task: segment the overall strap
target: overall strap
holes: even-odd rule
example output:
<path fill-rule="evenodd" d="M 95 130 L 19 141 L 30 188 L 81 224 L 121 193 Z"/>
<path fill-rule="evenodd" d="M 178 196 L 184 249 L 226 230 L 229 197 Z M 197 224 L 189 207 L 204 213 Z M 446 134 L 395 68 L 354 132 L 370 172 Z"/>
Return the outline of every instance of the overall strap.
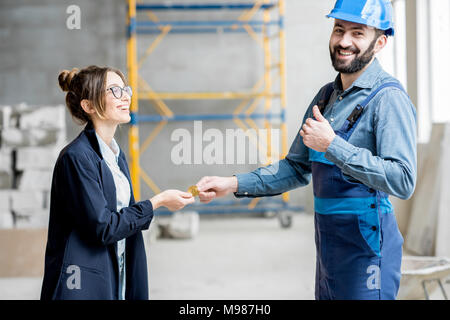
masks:
<path fill-rule="evenodd" d="M 399 83 L 395 82 L 387 82 L 378 87 L 362 102 L 355 107 L 352 112 L 347 119 L 348 123 L 347 130 L 350 130 L 357 122 L 362 114 L 364 109 L 368 104 L 376 95 L 378 92 L 387 87 L 395 87 L 406 93 L 406 92 L 403 87 Z"/>
<path fill-rule="evenodd" d="M 318 102 L 317 101 L 317 106 L 318 106 L 321 113 L 323 114 L 323 112 L 328 103 L 332 93 L 333 93 L 334 89 L 334 82 L 331 82 L 322 87 L 321 92 L 320 98 Z"/>

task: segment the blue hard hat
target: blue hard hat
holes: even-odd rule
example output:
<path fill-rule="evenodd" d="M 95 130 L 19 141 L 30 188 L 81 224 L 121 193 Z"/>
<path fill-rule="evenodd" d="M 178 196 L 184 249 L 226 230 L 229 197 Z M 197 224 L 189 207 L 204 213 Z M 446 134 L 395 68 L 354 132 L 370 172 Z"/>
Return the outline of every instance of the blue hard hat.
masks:
<path fill-rule="evenodd" d="M 333 18 L 366 25 L 374 27 L 378 29 L 384 30 L 386 35 L 394 35 L 393 10 L 390 0 L 337 0 L 333 9 L 327 16 L 329 18 Z"/>

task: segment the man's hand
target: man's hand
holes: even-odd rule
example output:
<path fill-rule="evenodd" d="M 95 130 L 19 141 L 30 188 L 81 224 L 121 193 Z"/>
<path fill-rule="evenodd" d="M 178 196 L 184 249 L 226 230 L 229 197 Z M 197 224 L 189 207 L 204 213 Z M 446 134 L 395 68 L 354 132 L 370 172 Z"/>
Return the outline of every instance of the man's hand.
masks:
<path fill-rule="evenodd" d="M 306 146 L 319 152 L 325 152 L 335 137 L 336 135 L 334 131 L 329 123 L 322 115 L 319 110 L 318 106 L 313 106 L 313 113 L 316 120 L 309 118 L 306 120 L 300 131 L 300 135 L 303 137 L 303 141 Z"/>
<path fill-rule="evenodd" d="M 222 197 L 232 192 L 236 192 L 238 185 L 237 179 L 235 176 L 231 177 L 223 177 L 211 176 L 213 177 L 205 176 L 196 184 L 198 188 L 200 201 L 203 203 L 207 203 L 211 201 L 217 197 Z"/>

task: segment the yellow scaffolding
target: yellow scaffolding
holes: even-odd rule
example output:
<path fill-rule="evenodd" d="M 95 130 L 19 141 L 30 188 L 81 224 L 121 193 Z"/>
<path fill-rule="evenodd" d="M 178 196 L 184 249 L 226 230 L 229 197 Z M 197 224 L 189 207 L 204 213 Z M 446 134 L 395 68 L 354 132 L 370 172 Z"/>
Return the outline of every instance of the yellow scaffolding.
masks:
<path fill-rule="evenodd" d="M 233 120 L 235 124 L 246 132 L 250 128 L 257 130 L 258 126 L 254 120 L 259 119 L 263 120 L 264 126 L 268 133 L 266 143 L 257 143 L 258 148 L 262 148 L 267 154 L 267 160 L 272 158 L 272 146 L 271 135 L 272 125 L 271 120 L 278 117 L 281 121 L 281 150 L 280 159 L 285 157 L 287 153 L 287 129 L 285 120 L 286 108 L 285 52 L 284 16 L 285 12 L 284 0 L 273 1 L 267 0 L 259 0 L 246 4 L 215 3 L 209 4 L 150 4 L 136 3 L 136 0 L 128 0 L 128 20 L 127 63 L 129 83 L 133 90 L 133 95 L 130 109 L 132 118 L 130 125 L 129 141 L 130 167 L 132 183 L 136 199 L 140 199 L 141 195 L 140 181 L 143 180 L 154 193 L 159 193 L 160 189 L 138 163 L 140 157 L 169 121 L 210 120 Z M 171 33 L 203 33 L 218 32 L 245 32 L 262 48 L 264 55 L 264 73 L 251 90 L 236 92 L 157 92 L 152 89 L 149 83 L 139 75 L 139 70 L 144 62 L 167 35 Z M 217 115 L 177 115 L 166 105 L 165 100 L 206 100 L 222 99 L 242 100 L 231 114 Z M 155 12 L 164 10 L 242 10 L 242 14 L 235 20 L 229 21 L 161 21 Z M 142 57 L 137 58 L 137 34 L 150 34 L 157 35 L 145 51 Z M 138 126 L 140 122 L 154 122 L 158 124 L 140 146 Z M 139 100 L 147 100 L 151 101 L 159 115 L 148 116 L 139 114 Z M 273 92 L 273 71 L 277 71 L 277 77 L 279 81 L 279 92 Z M 280 99 L 280 112 L 275 115 L 272 111 L 274 99 Z M 277 54 L 273 55 L 271 48 L 271 42 L 275 39 L 279 40 Z M 144 11 L 148 20 L 144 21 L 137 21 L 137 11 Z M 255 198 L 247 204 L 249 210 L 254 209 L 261 198 Z M 289 198 L 289 193 L 284 193 L 281 198 L 286 208 Z M 263 113 L 256 113 L 257 105 L 263 101 L 264 105 Z M 263 20 L 255 20 L 255 14 L 262 10 L 263 14 Z M 278 31 L 274 34 L 269 34 L 270 26 L 275 26 Z M 272 12 L 276 10 L 278 14 L 276 19 L 272 19 Z M 249 136 L 250 140 L 256 141 L 254 136 Z"/>

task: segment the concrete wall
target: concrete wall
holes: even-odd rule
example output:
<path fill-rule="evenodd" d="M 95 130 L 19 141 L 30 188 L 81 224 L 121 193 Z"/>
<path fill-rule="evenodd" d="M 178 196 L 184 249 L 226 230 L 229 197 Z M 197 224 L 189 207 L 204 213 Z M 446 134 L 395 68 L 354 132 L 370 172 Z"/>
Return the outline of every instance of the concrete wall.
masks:
<path fill-rule="evenodd" d="M 60 70 L 75 67 L 79 67 L 94 64 L 115 66 L 122 69 L 126 67 L 125 54 L 125 18 L 126 8 L 122 1 L 76 1 L 66 0 L 62 1 L 40 0 L 33 1 L 21 0 L 17 1 L 9 0 L 1 0 L 0 5 L 0 74 L 0 104 L 13 104 L 24 102 L 31 104 L 57 104 L 64 103 L 64 94 L 58 87 L 57 77 Z M 71 3 L 79 6 L 81 10 L 81 30 L 69 30 L 66 26 L 66 9 Z M 70 116 L 67 116 L 69 138 L 74 136 L 80 130 L 73 125 Z"/>
<path fill-rule="evenodd" d="M 84 0 L 57 1 L 43 0 L 27 1 L 23 0 L 2 0 L 0 6 L 0 104 L 13 104 L 24 102 L 31 104 L 64 104 L 64 95 L 57 85 L 57 75 L 61 69 L 86 66 L 92 64 L 115 66 L 126 72 L 126 1 L 115 0 L 88 1 Z M 141 74 L 155 90 L 172 91 L 205 91 L 242 90 L 251 88 L 262 75 L 263 59 L 260 47 L 246 34 L 221 34 L 217 35 L 168 35 L 144 64 Z M 288 145 L 293 141 L 306 108 L 320 87 L 326 82 L 334 79 L 335 73 L 331 66 L 328 51 L 328 42 L 332 21 L 324 18 L 334 4 L 334 0 L 286 0 L 286 45 Z M 226 175 L 251 170 L 257 166 L 241 165 L 218 166 L 214 165 L 173 165 L 170 158 L 171 149 L 176 143 L 169 140 L 174 129 L 182 127 L 193 133 L 193 122 L 168 124 L 141 158 L 141 164 L 161 189 L 174 188 L 185 189 L 204 175 Z M 167 105 L 176 113 L 199 113 L 232 112 L 240 101 L 167 101 Z M 237 15 L 229 12 L 205 13 L 173 13 L 165 18 L 196 19 L 225 19 Z M 81 30 L 70 30 L 66 28 L 67 7 L 74 4 L 81 8 Z M 311 190 L 300 189 L 293 192 L 291 198 L 293 203 L 311 206 Z M 223 130 L 237 127 L 231 122 L 203 122 L 203 129 L 214 128 Z M 123 149 L 128 152 L 126 124 L 117 131 L 117 138 Z M 67 113 L 68 139 L 73 139 L 82 128 L 73 123 Z M 154 36 L 141 36 L 138 49 L 141 55 Z M 143 124 L 140 131 L 142 143 L 154 125 Z M 142 113 L 156 113 L 151 104 L 143 102 L 139 107 Z M 142 182 L 142 198 L 152 197 L 152 192 Z"/>

